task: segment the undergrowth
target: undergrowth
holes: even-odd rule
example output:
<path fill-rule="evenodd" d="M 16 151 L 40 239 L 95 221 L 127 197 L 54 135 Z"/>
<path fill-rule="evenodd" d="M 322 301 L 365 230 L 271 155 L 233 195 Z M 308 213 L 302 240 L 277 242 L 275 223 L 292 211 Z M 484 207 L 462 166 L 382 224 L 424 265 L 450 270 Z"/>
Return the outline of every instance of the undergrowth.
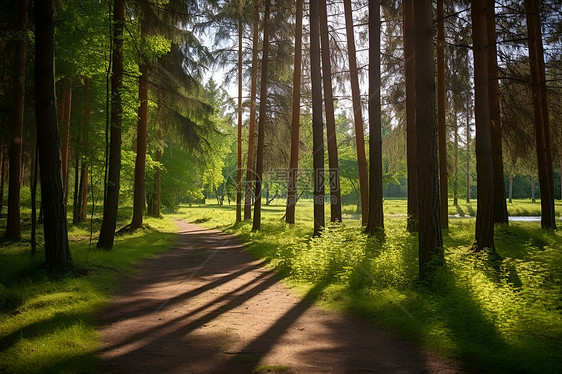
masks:
<path fill-rule="evenodd" d="M 234 207 L 201 206 L 182 209 L 184 216 L 203 225 L 222 229 L 241 236 L 255 256 L 268 259 L 270 266 L 286 277 L 289 285 L 304 293 L 322 283 L 323 289 L 319 302 L 325 307 L 358 315 L 380 328 L 410 339 L 447 357 L 458 359 L 468 371 L 555 373 L 562 365 L 562 274 L 562 235 L 558 232 L 540 230 L 540 223 L 514 223 L 496 226 L 495 238 L 497 254 L 469 252 L 474 235 L 474 219 L 450 219 L 450 229 L 444 232 L 445 266 L 437 270 L 428 285 L 418 282 L 417 235 L 406 232 L 405 217 L 386 217 L 384 237 L 370 237 L 364 234 L 357 221 L 328 225 L 320 238 L 312 238 L 312 207 L 297 207 L 297 225 L 286 225 L 283 221 L 284 207 L 269 206 L 263 211 L 261 231 L 251 231 L 251 222 L 234 224 Z"/>

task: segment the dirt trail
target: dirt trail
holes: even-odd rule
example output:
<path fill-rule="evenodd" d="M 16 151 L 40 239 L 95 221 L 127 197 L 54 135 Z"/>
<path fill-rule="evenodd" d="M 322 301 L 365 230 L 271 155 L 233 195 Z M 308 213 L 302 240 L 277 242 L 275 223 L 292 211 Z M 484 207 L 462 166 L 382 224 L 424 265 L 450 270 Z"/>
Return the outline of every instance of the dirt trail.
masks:
<path fill-rule="evenodd" d="M 377 331 L 354 319 L 322 310 L 294 295 L 278 282 L 277 277 L 243 252 L 243 246 L 236 238 L 215 230 L 210 230 L 178 220 L 179 236 L 177 244 L 169 251 L 143 263 L 139 277 L 124 281 L 116 299 L 98 318 L 102 328 L 104 347 L 100 355 L 104 363 L 104 371 L 115 373 L 241 373 L 262 372 L 308 373 L 456 373 L 461 371 L 457 365 L 441 360 L 404 342 Z M 313 300 L 321 290 L 313 289 L 308 296 Z"/>

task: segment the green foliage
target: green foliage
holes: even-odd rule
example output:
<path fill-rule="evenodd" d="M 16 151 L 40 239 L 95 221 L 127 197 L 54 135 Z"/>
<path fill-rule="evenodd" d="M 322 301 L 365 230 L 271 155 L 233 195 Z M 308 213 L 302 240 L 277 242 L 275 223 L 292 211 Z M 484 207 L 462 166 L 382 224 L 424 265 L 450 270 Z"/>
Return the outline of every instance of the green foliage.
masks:
<path fill-rule="evenodd" d="M 179 210 L 183 215 L 208 227 L 218 227 L 241 236 L 255 256 L 269 260 L 269 265 L 285 277 L 290 284 L 305 293 L 319 284 L 325 285 L 319 302 L 326 307 L 359 315 L 377 326 L 389 329 L 396 334 L 405 336 L 448 357 L 460 359 L 468 371 L 554 373 L 562 363 L 559 347 L 562 340 L 562 258 L 560 233 L 542 231 L 539 223 L 512 223 L 508 226 L 498 226 L 496 234 L 497 254 L 474 253 L 469 250 L 474 234 L 474 219 L 456 219 L 450 221 L 450 229 L 444 233 L 445 267 L 439 268 L 429 284 L 418 283 L 417 236 L 407 232 L 405 218 L 386 216 L 384 236 L 372 237 L 364 235 L 357 221 L 346 221 L 342 224 L 328 226 L 319 238 L 312 238 L 312 206 L 297 204 L 298 225 L 288 226 L 283 223 L 284 206 L 270 206 L 264 209 L 262 231 L 252 232 L 250 223 L 231 224 L 234 220 L 234 207 L 198 206 Z M 387 200 L 385 210 L 405 211 L 404 200 Z"/>
<path fill-rule="evenodd" d="M 63 76 L 72 78 L 86 76 L 91 77 L 105 74 L 108 57 L 107 53 L 109 45 L 109 19 L 106 15 L 108 10 L 107 3 L 96 1 L 88 1 L 72 2 L 64 1 L 56 3 L 61 7 L 57 11 L 57 26 L 55 30 L 57 79 Z"/>
<path fill-rule="evenodd" d="M 224 106 L 228 99 L 224 91 L 211 80 L 200 92 L 201 102 L 209 108 L 211 113 L 185 117 L 192 123 L 196 137 L 195 141 L 186 141 L 184 131 L 177 128 L 167 128 L 163 140 L 161 165 L 162 169 L 161 200 L 164 207 L 175 210 L 180 203 L 200 202 L 204 198 L 203 191 L 208 190 L 212 191 L 222 185 L 227 178 L 232 179 L 232 170 L 225 166 L 232 157 L 232 153 L 236 145 L 233 141 L 234 131 L 230 118 L 225 112 Z M 159 164 L 147 157 L 147 186 L 151 187 L 154 183 L 154 171 Z M 155 121 L 161 121 L 156 115 Z M 159 147 L 153 144 L 152 148 Z"/>
<path fill-rule="evenodd" d="M 133 151 L 122 149 L 121 154 L 121 174 L 119 195 L 120 203 L 124 205 L 132 203 L 134 192 L 134 177 L 135 165 L 137 154 Z M 151 156 L 148 154 L 146 155 L 145 172 L 147 176 L 152 176 L 156 168 L 163 166 L 158 162 L 153 160 Z"/>
<path fill-rule="evenodd" d="M 162 204 L 172 210 L 176 209 L 180 202 L 186 202 L 197 201 L 203 197 L 202 192 L 203 187 L 201 181 L 201 177 L 204 172 L 204 165 L 195 157 L 189 152 L 171 143 L 165 149 L 162 158 L 163 171 L 162 174 Z"/>

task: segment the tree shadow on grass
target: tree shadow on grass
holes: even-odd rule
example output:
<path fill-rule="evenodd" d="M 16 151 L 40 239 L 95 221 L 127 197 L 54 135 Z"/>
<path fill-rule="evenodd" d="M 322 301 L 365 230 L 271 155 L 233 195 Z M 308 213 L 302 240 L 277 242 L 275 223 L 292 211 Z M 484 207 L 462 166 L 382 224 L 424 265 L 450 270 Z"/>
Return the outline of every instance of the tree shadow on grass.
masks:
<path fill-rule="evenodd" d="M 227 247 L 226 251 L 219 251 L 216 256 L 226 256 L 222 259 L 214 257 L 194 279 L 196 287 L 189 288 L 167 301 L 165 307 L 150 311 L 150 323 L 136 323 L 143 313 L 120 315 L 121 307 L 115 309 L 113 322 L 111 316 L 107 322 L 110 332 L 118 327 L 117 323 L 126 323 L 125 336 L 115 336 L 103 350 L 105 369 L 132 372 L 157 372 L 246 373 L 271 367 L 290 370 L 294 367 L 308 370 L 344 372 L 360 369 L 369 371 L 374 369 L 391 372 L 408 367 L 422 372 L 426 361 L 418 351 L 408 348 L 405 342 L 392 342 L 356 321 L 316 310 L 310 311 L 313 302 L 321 298 L 329 279 L 315 283 L 304 298 L 281 301 L 288 292 L 277 285 L 280 277 L 258 267 L 245 256 L 229 257 Z M 279 356 L 279 352 L 293 344 L 302 344 L 289 356 Z M 307 331 L 308 339 L 292 341 L 300 331 Z M 256 329 L 250 335 L 251 339 L 240 340 L 239 334 Z M 256 313 L 263 307 L 273 308 L 267 316 Z M 322 319 L 304 323 L 317 314 L 323 314 Z M 147 301 L 141 298 L 137 301 L 142 305 Z M 139 292 L 145 292 L 139 284 Z M 213 329 L 215 325 L 224 327 Z M 407 357 L 407 365 L 402 361 Z M 128 305 L 134 307 L 132 300 Z"/>
<path fill-rule="evenodd" d="M 434 317 L 441 319 L 437 323 L 443 325 L 443 331 L 437 331 L 438 336 L 442 333 L 444 338 L 452 343 L 457 356 L 463 363 L 464 368 L 469 372 L 514 373 L 527 373 L 534 372 L 538 373 L 551 372 L 553 368 L 542 362 L 533 361 L 533 353 L 529 353 L 523 342 L 509 341 L 507 336 L 499 331 L 495 324 L 494 312 L 488 312 L 475 298 L 474 291 L 466 287 L 461 287 L 456 281 L 449 279 L 445 285 L 437 284 L 429 297 L 433 299 Z M 432 313 L 428 309 L 427 313 Z"/>
<path fill-rule="evenodd" d="M 455 207 L 458 215 L 461 215 L 459 216 L 464 217 L 465 215 L 465 213 L 461 206 L 458 204 L 456 204 Z"/>
<path fill-rule="evenodd" d="M 19 340 L 24 339 L 31 339 L 47 335 L 51 332 L 61 328 L 61 326 L 68 326 L 86 321 L 92 322 L 92 317 L 88 313 L 78 312 L 64 312 L 60 313 L 56 313 L 53 317 L 41 320 L 27 325 L 11 333 L 0 338 L 0 352 L 8 349 Z"/>

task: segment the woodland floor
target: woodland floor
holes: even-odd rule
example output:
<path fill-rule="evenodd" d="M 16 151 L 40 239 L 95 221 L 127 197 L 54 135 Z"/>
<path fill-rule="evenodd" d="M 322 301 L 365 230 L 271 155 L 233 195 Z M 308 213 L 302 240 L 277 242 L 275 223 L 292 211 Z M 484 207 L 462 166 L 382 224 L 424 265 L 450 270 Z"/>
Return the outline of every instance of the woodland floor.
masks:
<path fill-rule="evenodd" d="M 124 280 L 113 303 L 98 315 L 104 344 L 101 354 L 105 372 L 116 373 L 273 373 L 457 373 L 462 371 L 460 365 L 445 361 L 404 341 L 394 338 L 353 318 L 326 311 L 312 305 L 322 290 L 320 285 L 312 289 L 305 298 L 299 297 L 279 282 L 279 277 L 264 267 L 262 262 L 253 260 L 236 237 L 178 220 L 179 232 L 178 241 L 171 250 L 141 264 L 139 277 Z"/>

